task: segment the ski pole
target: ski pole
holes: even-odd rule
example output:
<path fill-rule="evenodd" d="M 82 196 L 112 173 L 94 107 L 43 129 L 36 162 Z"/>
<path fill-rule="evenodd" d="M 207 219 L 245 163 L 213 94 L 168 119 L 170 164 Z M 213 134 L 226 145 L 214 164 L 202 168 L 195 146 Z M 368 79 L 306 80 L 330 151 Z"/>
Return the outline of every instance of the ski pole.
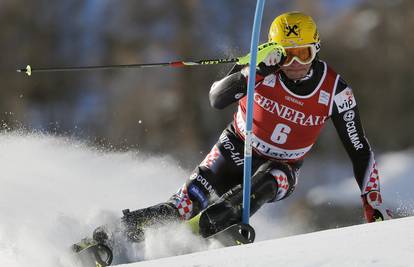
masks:
<path fill-rule="evenodd" d="M 18 69 L 15 71 L 25 73 L 29 76 L 35 72 L 60 72 L 73 71 L 96 70 L 112 69 L 125 68 L 138 68 L 161 67 L 165 66 L 174 67 L 192 66 L 205 65 L 211 65 L 220 64 L 235 63 L 239 62 L 239 58 L 229 58 L 225 59 L 211 59 L 195 61 L 178 61 L 159 63 L 130 64 L 126 65 L 111 65 L 89 66 L 82 66 L 60 67 L 33 68 L 28 64 L 26 68 Z"/>
<path fill-rule="evenodd" d="M 249 224 L 250 210 L 251 184 L 252 156 L 253 157 L 252 149 L 253 131 L 253 107 L 254 89 L 256 73 L 256 68 L 249 68 L 247 96 L 246 125 L 244 153 L 243 188 L 243 199 L 242 222 L 245 224 Z M 250 53 L 251 51 L 251 57 L 249 56 L 250 61 L 249 65 L 253 66 L 257 65 L 258 59 L 258 47 L 263 11 L 265 3 L 265 0 L 257 0 L 255 13 L 252 32 Z"/>
<path fill-rule="evenodd" d="M 29 76 L 35 72 L 60 72 L 73 71 L 96 70 L 112 69 L 125 68 L 140 68 L 159 67 L 163 67 L 167 66 L 172 67 L 195 66 L 204 65 L 212 65 L 221 64 L 236 63 L 239 65 L 246 65 L 250 64 L 250 60 L 251 54 L 247 54 L 247 55 L 235 58 L 214 59 L 210 59 L 194 61 L 176 61 L 160 63 L 147 63 L 139 64 L 117 65 L 84 66 L 56 67 L 37 68 L 33 68 L 29 65 L 25 68 L 15 70 L 18 72 L 25 73 Z M 262 52 L 257 55 L 257 62 L 263 61 L 266 56 L 277 46 L 280 46 L 274 42 L 269 42 L 261 45 L 257 47 L 257 52 Z"/>

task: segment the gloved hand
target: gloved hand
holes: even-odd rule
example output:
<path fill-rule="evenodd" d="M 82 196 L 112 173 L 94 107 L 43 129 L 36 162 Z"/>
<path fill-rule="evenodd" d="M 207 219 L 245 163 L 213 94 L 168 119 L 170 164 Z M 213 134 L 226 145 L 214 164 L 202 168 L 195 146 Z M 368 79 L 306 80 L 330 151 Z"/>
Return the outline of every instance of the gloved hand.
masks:
<path fill-rule="evenodd" d="M 275 65 L 279 66 L 282 65 L 286 58 L 286 53 L 284 47 L 275 43 L 270 43 L 269 48 L 268 50 L 264 49 L 263 50 L 258 52 L 261 55 L 257 57 L 262 62 L 268 67 L 277 66 Z M 261 58 L 264 57 L 263 59 Z"/>
<path fill-rule="evenodd" d="M 272 43 L 271 48 L 272 46 L 272 50 L 270 50 L 265 58 L 258 64 L 258 68 L 257 72 L 264 77 L 273 73 L 274 73 L 280 69 L 280 67 L 286 59 L 286 53 L 283 47 L 282 46 L 275 43 Z"/>
<path fill-rule="evenodd" d="M 268 42 L 258 46 L 257 60 L 258 72 L 261 76 L 266 76 L 273 72 L 277 71 L 283 63 L 286 58 L 286 52 L 284 47 L 274 42 Z M 249 64 L 250 60 L 250 54 L 240 58 L 237 64 L 241 65 L 245 65 Z"/>
<path fill-rule="evenodd" d="M 367 193 L 361 196 L 363 204 L 365 218 L 368 223 L 372 222 L 381 221 L 385 220 L 392 219 L 392 214 L 390 210 L 385 208 L 382 204 L 382 199 L 381 195 L 379 191 L 374 190 Z"/>

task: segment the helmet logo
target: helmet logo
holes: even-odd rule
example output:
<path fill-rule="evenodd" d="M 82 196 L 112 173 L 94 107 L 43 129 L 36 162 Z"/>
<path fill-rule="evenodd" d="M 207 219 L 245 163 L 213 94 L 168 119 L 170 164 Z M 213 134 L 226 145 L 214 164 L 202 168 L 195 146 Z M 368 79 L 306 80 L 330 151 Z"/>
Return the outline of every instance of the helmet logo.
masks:
<path fill-rule="evenodd" d="M 299 26 L 295 24 L 296 25 L 290 26 L 292 25 L 286 25 L 285 29 L 284 33 L 285 31 L 285 36 L 288 37 L 292 38 L 299 37 Z M 294 36 L 289 36 L 292 34 L 294 34 Z"/>

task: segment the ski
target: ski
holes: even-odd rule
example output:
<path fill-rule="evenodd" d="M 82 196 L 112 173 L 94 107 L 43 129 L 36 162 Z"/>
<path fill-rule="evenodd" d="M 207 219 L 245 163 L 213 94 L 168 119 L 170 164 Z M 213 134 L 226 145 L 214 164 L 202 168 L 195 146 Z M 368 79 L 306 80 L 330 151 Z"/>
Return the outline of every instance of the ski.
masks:
<path fill-rule="evenodd" d="M 99 242 L 88 236 L 72 246 L 72 251 L 78 254 L 83 266 L 88 267 L 103 267 L 110 266 L 113 260 L 113 251 L 109 246 Z M 234 246 L 253 243 L 255 238 L 255 231 L 253 227 L 248 224 L 238 223 L 230 226 L 210 236 L 205 238 L 208 241 L 217 241 L 224 247 Z"/>
<path fill-rule="evenodd" d="M 207 237 L 207 240 L 216 240 L 226 247 L 229 246 L 233 246 L 246 244 L 253 243 L 255 238 L 255 231 L 252 226 L 248 224 L 239 223 L 230 226 L 227 228 L 211 236 Z"/>
<path fill-rule="evenodd" d="M 84 238 L 79 242 L 73 245 L 72 244 L 72 248 L 73 252 L 77 253 L 81 256 L 81 260 L 85 267 L 102 267 L 109 266 L 112 262 L 113 258 L 113 254 L 111 249 L 107 245 L 99 243 L 92 238 Z"/>

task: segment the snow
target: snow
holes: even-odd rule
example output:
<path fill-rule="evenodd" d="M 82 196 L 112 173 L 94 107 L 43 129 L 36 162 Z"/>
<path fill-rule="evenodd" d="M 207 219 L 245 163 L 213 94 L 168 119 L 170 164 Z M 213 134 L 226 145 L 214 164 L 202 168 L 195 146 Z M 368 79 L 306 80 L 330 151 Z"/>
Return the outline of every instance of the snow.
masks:
<path fill-rule="evenodd" d="M 27 134 L 14 132 L 0 134 L 0 200 L 0 266 L 15 267 L 31 266 L 54 267 L 65 267 L 80 266 L 68 249 L 71 244 L 90 234 L 94 228 L 121 216 L 121 210 L 128 208 L 134 210 L 164 201 L 180 187 L 191 171 L 177 167 L 178 163 L 169 157 L 152 156 L 136 152 L 120 152 L 102 151 L 77 140 L 33 133 Z M 129 256 L 152 261 L 131 264 L 130 267 L 163 265 L 170 266 L 260 266 L 287 263 L 291 266 L 368 266 L 375 263 L 379 266 L 409 266 L 408 253 L 414 251 L 413 232 L 414 221 L 410 218 L 375 224 L 359 226 L 260 242 L 248 246 L 220 249 L 218 243 L 207 243 L 195 236 L 188 234 L 188 229 L 178 226 L 170 226 L 166 229 L 152 229 L 147 233 L 149 238 L 144 247 L 140 247 L 140 254 L 130 250 Z M 409 168 L 412 164 L 413 156 L 408 152 L 383 155 L 380 159 L 380 172 L 394 181 L 386 186 L 393 189 L 389 193 L 398 192 L 400 199 L 411 213 L 413 209 L 408 205 L 412 199 Z M 251 221 L 257 230 L 258 241 L 305 232 L 300 222 L 294 222 L 268 215 L 268 211 L 275 208 L 268 204 Z M 184 256 L 170 257 L 184 253 L 194 253 Z"/>
<path fill-rule="evenodd" d="M 132 210 L 158 203 L 167 199 L 183 182 L 188 172 L 177 167 L 177 163 L 168 157 L 151 157 L 134 153 L 103 152 L 75 140 L 60 138 L 38 134 L 12 134 L 0 134 L 0 160 L 2 164 L 0 172 L 0 266 L 40 266 L 44 267 L 75 266 L 69 255 L 64 255 L 70 245 L 90 233 L 98 226 L 122 215 L 121 210 L 128 208 Z"/>
<path fill-rule="evenodd" d="M 413 258 L 414 246 L 414 231 L 411 230 L 414 225 L 414 217 L 393 220 L 371 224 L 367 224 L 317 232 L 255 243 L 247 245 L 213 250 L 175 257 L 125 265 L 129 267 L 177 266 L 186 267 L 195 266 L 199 267 L 216 266 L 225 267 L 236 266 L 241 267 L 246 266 L 287 266 L 291 267 L 300 266 L 318 267 L 329 266 L 350 266 L 354 267 L 363 266 L 387 267 L 392 266 L 414 266 Z"/>

